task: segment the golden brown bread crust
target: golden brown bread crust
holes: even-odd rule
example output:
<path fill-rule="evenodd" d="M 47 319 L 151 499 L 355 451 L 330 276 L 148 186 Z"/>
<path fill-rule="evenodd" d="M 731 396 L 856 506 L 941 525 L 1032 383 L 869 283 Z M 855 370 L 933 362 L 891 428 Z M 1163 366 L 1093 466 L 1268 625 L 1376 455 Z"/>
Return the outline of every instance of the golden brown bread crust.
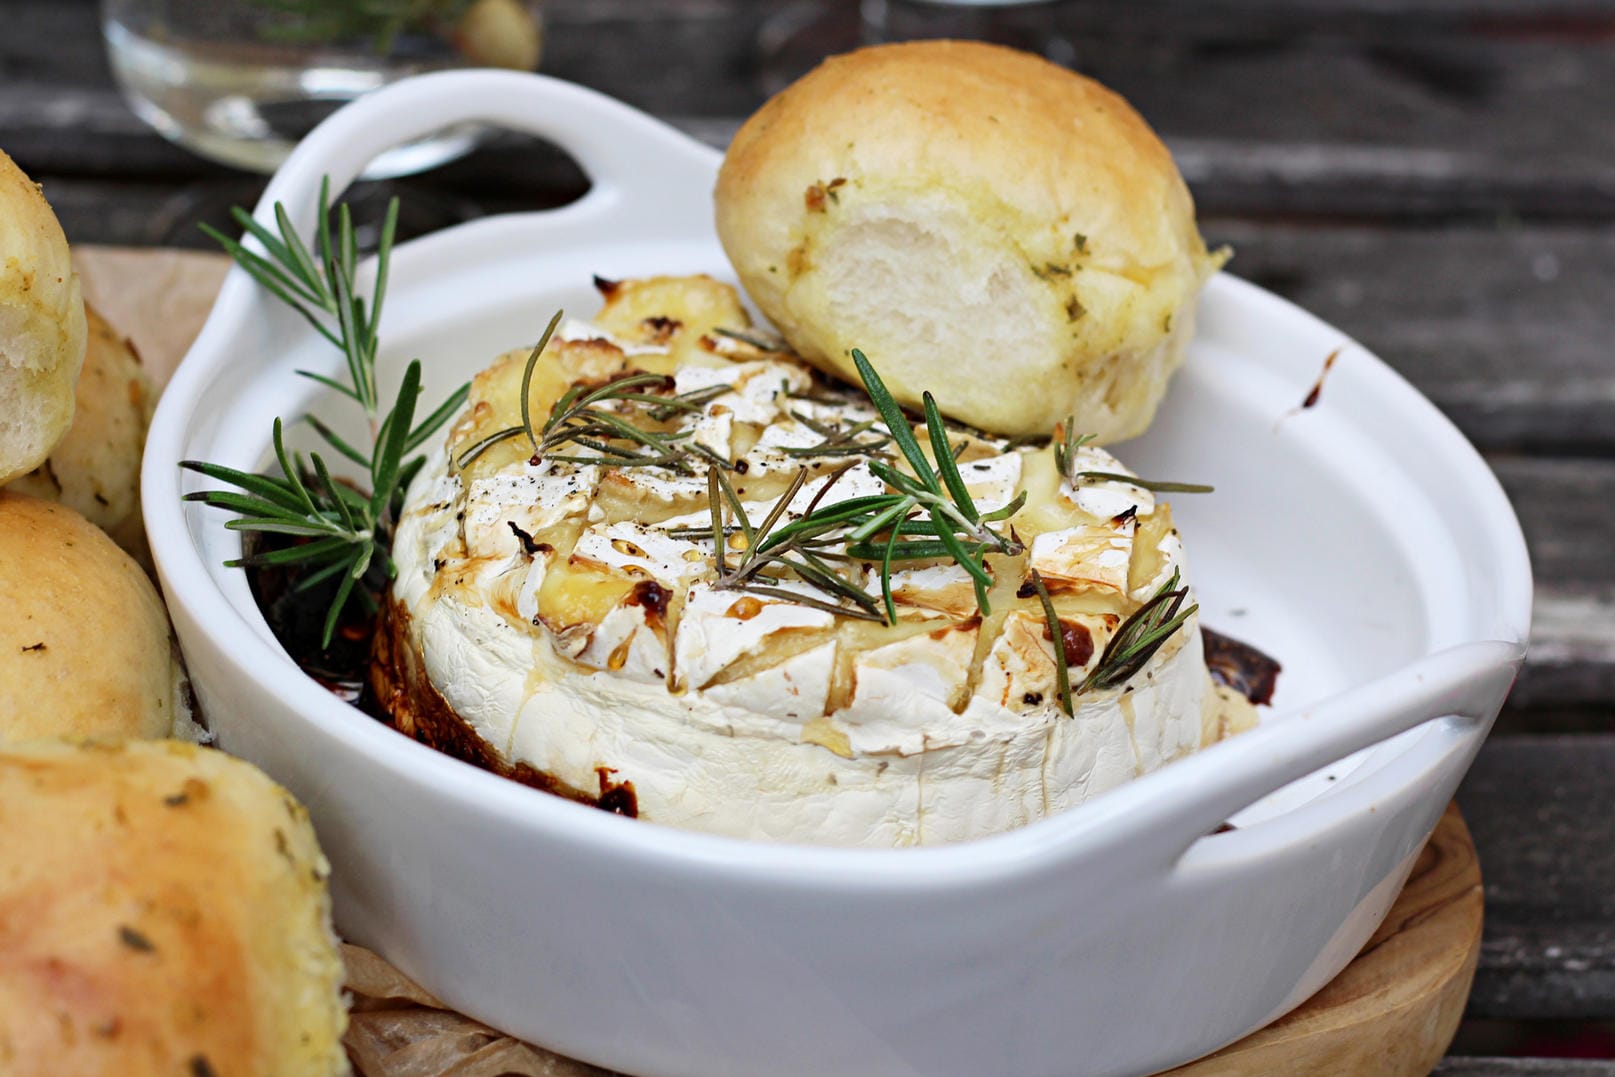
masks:
<path fill-rule="evenodd" d="M 150 559 L 145 538 L 139 500 L 139 475 L 142 450 L 157 394 L 130 343 L 86 303 L 88 339 L 83 368 L 76 386 L 73 424 L 43 464 L 7 485 L 9 490 L 63 503 L 108 533 L 116 543 L 149 570 Z"/>
<path fill-rule="evenodd" d="M 985 429 L 1011 434 L 1043 434 L 1074 410 L 1080 429 L 1107 441 L 1137 433 L 1145 426 L 1188 337 L 1195 293 L 1214 266 L 1196 230 L 1191 198 L 1166 148 L 1122 98 L 1094 82 L 1029 54 L 980 43 L 935 41 L 879 46 L 832 58 L 764 105 L 738 132 L 723 163 L 716 190 L 717 226 L 724 246 L 750 296 L 805 358 L 844 377 L 853 377 L 848 348 L 861 347 L 906 404 L 930 388 L 946 413 Z"/>
<path fill-rule="evenodd" d="M 73 417 L 74 387 L 85 351 L 86 325 L 78 278 L 73 271 L 65 235 L 39 188 L 4 153 L 0 151 L 0 485 L 40 465 L 67 429 Z"/>
<path fill-rule="evenodd" d="M 0 750 L 0 1068 L 15 1077 L 34 1075 L 328 1075 L 348 1072 L 339 1039 L 347 1021 L 340 994 L 343 970 L 329 923 L 326 864 L 302 806 L 255 768 L 212 750 L 174 742 L 135 742 L 110 747 L 43 742 Z"/>
<path fill-rule="evenodd" d="M 181 673 L 165 609 L 146 573 L 103 532 L 67 507 L 0 489 L 0 639 L 0 745 L 41 737 L 150 738 L 171 736 L 189 721 Z"/>

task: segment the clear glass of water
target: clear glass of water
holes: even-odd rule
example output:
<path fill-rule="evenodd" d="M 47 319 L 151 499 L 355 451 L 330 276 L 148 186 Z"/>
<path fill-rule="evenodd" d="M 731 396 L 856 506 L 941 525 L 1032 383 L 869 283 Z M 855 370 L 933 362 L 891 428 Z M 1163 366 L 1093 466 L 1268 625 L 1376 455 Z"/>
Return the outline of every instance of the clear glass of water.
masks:
<path fill-rule="evenodd" d="M 537 66 L 543 42 L 539 0 L 101 0 L 102 25 L 112 70 L 132 108 L 165 137 L 212 160 L 255 171 L 272 172 L 304 134 L 343 103 L 400 78 L 431 71 L 472 66 L 493 66 L 530 70 Z M 375 160 L 365 174 L 368 179 L 397 176 L 433 167 L 470 149 L 478 137 L 474 127 L 457 127 L 393 149 Z"/>

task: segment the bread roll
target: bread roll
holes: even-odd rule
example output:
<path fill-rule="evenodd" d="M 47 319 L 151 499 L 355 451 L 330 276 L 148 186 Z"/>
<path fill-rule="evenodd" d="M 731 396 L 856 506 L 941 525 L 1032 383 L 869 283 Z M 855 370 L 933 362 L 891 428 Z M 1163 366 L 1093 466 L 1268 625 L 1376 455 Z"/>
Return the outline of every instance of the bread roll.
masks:
<path fill-rule="evenodd" d="M 145 572 L 104 533 L 67 507 L 0 489 L 0 667 L 0 745 L 41 737 L 95 738 L 193 736 L 187 693 L 164 606 Z"/>
<path fill-rule="evenodd" d="M 85 351 L 86 325 L 78 278 L 72 268 L 65 235 L 38 187 L 4 154 L 0 151 L 0 485 L 40 465 L 68 428 L 73 416 L 74 388 Z"/>
<path fill-rule="evenodd" d="M 86 304 L 88 339 L 83 368 L 75 392 L 76 405 L 72 425 L 43 464 L 9 484 L 8 489 L 59 502 L 71 508 L 108 533 L 116 543 L 144 566 L 149 564 L 139 500 L 139 474 L 145 436 L 155 404 L 156 391 L 128 341 Z"/>
<path fill-rule="evenodd" d="M 0 1069 L 13 1077 L 68 1074 L 167 1077 L 240 1074 L 300 1077 L 348 1072 L 340 1041 L 346 1020 L 340 992 L 343 973 L 329 919 L 328 870 L 303 807 L 259 771 L 218 751 L 174 742 L 132 742 L 116 746 L 40 742 L 0 749 Z"/>
<path fill-rule="evenodd" d="M 929 41 L 868 48 L 829 60 L 765 104 L 738 132 L 723 162 L 716 190 L 718 234 L 747 292 L 801 355 L 830 372 L 857 381 L 848 351 L 860 347 L 901 401 L 914 406 L 928 388 L 945 413 L 982 429 L 1013 435 L 1048 435 L 1055 423 L 1074 413 L 1078 430 L 1106 442 L 1138 434 L 1147 425 L 1191 334 L 1196 292 L 1218 263 L 1198 235 L 1190 196 L 1166 148 L 1123 99 L 1088 79 L 1028 54 L 981 43 Z"/>

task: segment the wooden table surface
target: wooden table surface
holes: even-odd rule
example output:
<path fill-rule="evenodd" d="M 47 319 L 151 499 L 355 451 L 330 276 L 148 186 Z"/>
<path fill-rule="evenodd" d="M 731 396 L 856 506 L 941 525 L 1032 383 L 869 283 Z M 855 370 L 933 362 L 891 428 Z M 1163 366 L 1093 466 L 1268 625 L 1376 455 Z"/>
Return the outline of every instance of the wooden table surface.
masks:
<path fill-rule="evenodd" d="M 1537 582 L 1531 657 L 1501 720 L 1458 796 L 1477 843 L 1486 882 L 1486 939 L 1464 1028 L 1442 1075 L 1615 1074 L 1615 790 L 1615 187 L 1615 0 L 1071 0 L 972 19 L 964 31 L 1045 50 L 1125 93 L 1170 143 L 1196 196 L 1208 240 L 1236 247 L 1235 271 L 1334 322 L 1384 357 L 1449 414 L 1487 456 L 1516 505 L 1530 544 Z M 74 243 L 201 246 L 195 224 L 256 200 L 262 180 L 205 163 L 157 137 L 126 109 L 108 74 L 93 0 L 5 0 L 0 18 L 0 145 L 43 184 Z M 547 0 L 544 71 L 608 92 L 722 146 L 746 113 L 825 53 L 853 47 L 864 32 L 856 4 L 742 0 Z M 588 183 L 575 166 L 544 145 L 511 139 L 434 173 L 390 185 L 405 197 L 405 229 L 417 231 L 494 211 L 566 203 Z"/>

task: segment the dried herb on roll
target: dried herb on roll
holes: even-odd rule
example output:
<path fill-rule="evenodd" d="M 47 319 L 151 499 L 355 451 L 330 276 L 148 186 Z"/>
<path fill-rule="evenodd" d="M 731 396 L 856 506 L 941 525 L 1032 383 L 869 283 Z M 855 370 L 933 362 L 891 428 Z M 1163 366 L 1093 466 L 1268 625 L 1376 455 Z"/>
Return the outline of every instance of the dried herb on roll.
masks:
<path fill-rule="evenodd" d="M 0 485 L 40 465 L 67 430 L 74 414 L 74 389 L 85 353 L 86 323 L 78 279 L 73 270 L 65 236 L 42 192 L 4 152 L 0 152 Z"/>
<path fill-rule="evenodd" d="M 163 602 L 142 568 L 101 530 L 66 506 L 0 489 L 0 630 L 0 745 L 38 738 L 200 738 L 189 707 L 189 692 Z"/>
<path fill-rule="evenodd" d="M 89 332 L 83 367 L 76 388 L 73 423 L 42 464 L 7 485 L 7 489 L 63 503 L 108 533 L 118 545 L 149 569 L 150 557 L 146 544 L 139 497 L 140 463 L 146 435 L 156 400 L 156 391 L 131 344 L 89 305 L 85 304 Z"/>
<path fill-rule="evenodd" d="M 171 741 L 84 745 L 48 741 L 0 749 L 0 800 L 6 812 L 0 848 L 0 1048 L 9 1075 L 108 1074 L 268 1074 L 322 1077 L 350 1072 L 340 1039 L 346 1024 L 342 964 L 331 926 L 326 863 L 302 805 L 255 768 L 216 751 Z"/>
<path fill-rule="evenodd" d="M 1030 54 L 981 43 L 934 41 L 881 46 L 833 57 L 765 104 L 740 130 L 726 155 L 716 189 L 718 235 L 746 290 L 800 356 L 847 381 L 855 379 L 851 348 L 880 357 L 883 376 L 900 404 L 916 409 L 928 389 L 945 415 L 993 433 L 1041 437 L 1069 417 L 1101 445 L 1138 434 L 1147 426 L 1191 336 L 1197 290 L 1224 258 L 1208 252 L 1196 227 L 1191 197 L 1166 147 L 1123 99 L 1095 82 Z"/>

